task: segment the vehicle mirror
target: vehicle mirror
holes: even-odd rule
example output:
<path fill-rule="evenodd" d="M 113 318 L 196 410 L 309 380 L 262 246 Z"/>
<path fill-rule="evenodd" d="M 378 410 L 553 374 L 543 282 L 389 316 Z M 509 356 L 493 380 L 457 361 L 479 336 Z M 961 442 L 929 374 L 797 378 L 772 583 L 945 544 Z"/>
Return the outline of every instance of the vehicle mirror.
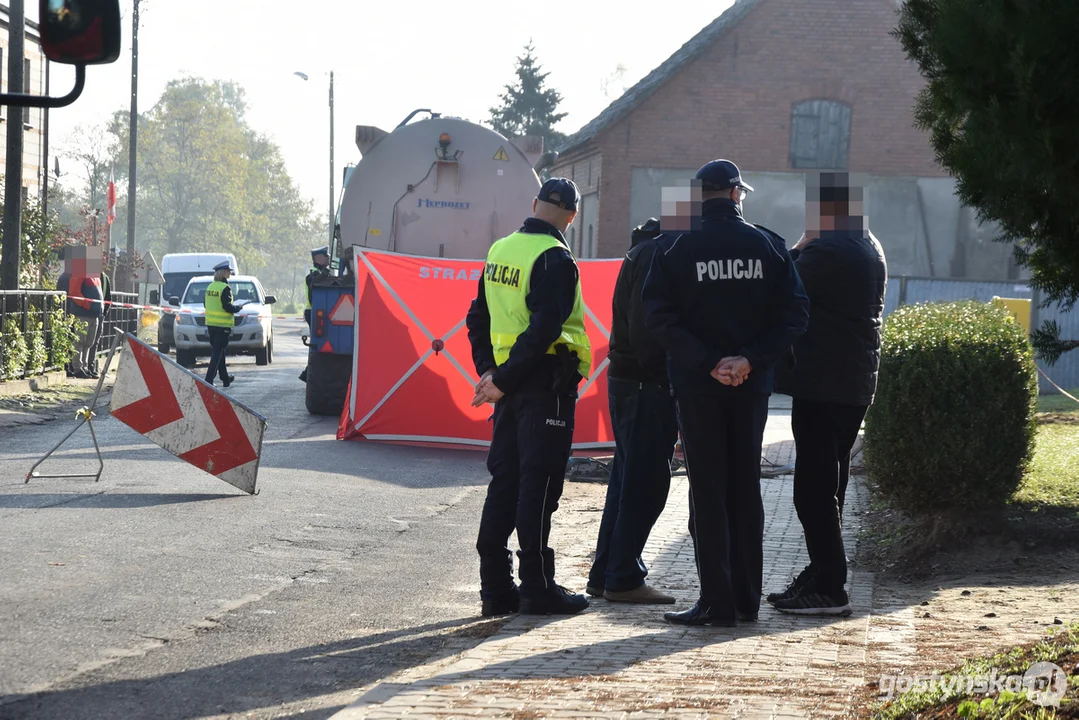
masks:
<path fill-rule="evenodd" d="M 272 295 L 265 296 L 264 304 L 269 305 L 276 303 L 276 296 Z"/>
<path fill-rule="evenodd" d="M 176 296 L 172 296 L 169 300 L 169 304 L 173 306 L 179 307 L 180 303 L 180 299 Z"/>
<path fill-rule="evenodd" d="M 160 296 L 158 290 L 152 290 L 149 294 L 149 300 L 150 304 L 155 305 L 160 304 Z"/>
<path fill-rule="evenodd" d="M 121 50 L 121 28 L 119 0 L 40 0 L 39 9 L 41 46 L 45 55 L 50 61 L 61 64 L 82 65 L 109 64 L 117 60 Z"/>

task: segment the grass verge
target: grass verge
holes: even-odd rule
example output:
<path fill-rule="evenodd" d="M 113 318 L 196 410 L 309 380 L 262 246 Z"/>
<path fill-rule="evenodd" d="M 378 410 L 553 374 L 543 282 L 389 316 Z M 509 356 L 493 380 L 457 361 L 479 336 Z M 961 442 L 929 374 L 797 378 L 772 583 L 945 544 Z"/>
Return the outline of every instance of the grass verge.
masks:
<path fill-rule="evenodd" d="M 941 552 L 954 554 L 975 538 L 984 544 L 1015 545 L 1017 552 L 1033 550 L 1040 546 L 1062 549 L 1068 546 L 1079 547 L 1079 413 L 1040 413 L 1035 454 L 1031 467 L 1012 500 L 1003 510 L 982 513 L 940 514 L 912 519 L 890 508 L 877 498 L 873 499 L 862 523 L 864 529 L 859 537 L 859 559 L 866 565 L 886 571 L 899 566 L 908 574 L 921 575 L 940 568 L 933 556 Z M 992 547 L 987 547 L 987 557 L 992 557 Z"/>
<path fill-rule="evenodd" d="M 996 654 L 970 660 L 946 672 L 906 679 L 909 683 L 894 680 L 878 685 L 873 697 L 878 699 L 891 684 L 894 699 L 872 702 L 865 717 L 875 720 L 962 718 L 1032 720 L 1079 718 L 1079 623 L 1057 629 L 1041 641 L 1013 647 Z M 1037 663 L 1057 664 L 1067 678 L 1066 692 L 1057 706 L 1048 703 L 1057 697 L 1051 691 L 1061 688 L 1059 676 L 1053 685 L 1042 684 L 1025 687 L 1012 677 L 1022 678 Z M 995 677 L 1007 679 L 999 685 L 992 682 Z"/>

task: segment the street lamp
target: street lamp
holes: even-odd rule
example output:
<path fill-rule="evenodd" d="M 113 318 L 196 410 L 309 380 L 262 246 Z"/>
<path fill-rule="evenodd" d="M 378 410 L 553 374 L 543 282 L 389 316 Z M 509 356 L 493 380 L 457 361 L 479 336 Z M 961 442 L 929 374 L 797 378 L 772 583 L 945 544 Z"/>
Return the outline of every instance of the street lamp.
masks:
<path fill-rule="evenodd" d="M 329 173 L 329 202 L 328 221 L 329 245 L 331 256 L 334 250 L 335 205 L 334 178 L 335 173 L 334 166 L 334 72 L 329 71 L 329 103 L 330 123 L 329 152 L 330 156 Z M 295 75 L 305 81 L 309 81 L 309 77 L 305 72 L 296 71 Z"/>

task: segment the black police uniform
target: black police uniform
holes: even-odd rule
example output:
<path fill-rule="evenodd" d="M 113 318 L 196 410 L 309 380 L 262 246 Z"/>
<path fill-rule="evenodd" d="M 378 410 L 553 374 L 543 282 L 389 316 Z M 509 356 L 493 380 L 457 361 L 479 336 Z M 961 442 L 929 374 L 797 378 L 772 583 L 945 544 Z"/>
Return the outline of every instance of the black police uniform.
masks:
<path fill-rule="evenodd" d="M 805 331 L 808 320 L 808 300 L 787 249 L 744 220 L 738 205 L 729 199 L 712 199 L 703 204 L 701 231 L 663 237 L 642 290 L 646 326 L 667 350 L 669 376 L 678 407 L 679 423 L 690 480 L 690 522 L 701 585 L 700 601 L 689 612 L 666 615 L 669 620 L 691 624 L 734 624 L 738 618 L 754 619 L 759 611 L 763 570 L 763 507 L 760 492 L 760 459 L 775 362 L 785 356 L 795 339 Z M 709 374 L 724 357 L 744 356 L 752 366 L 747 380 L 739 386 L 723 385 Z"/>
<path fill-rule="evenodd" d="M 520 232 L 550 234 L 564 246 L 545 251 L 532 266 L 526 303 L 531 313 L 530 325 L 517 339 L 507 361 L 496 366 L 490 335 L 490 320 L 483 279 L 479 280 L 477 295 L 465 320 L 476 370 L 480 376 L 493 370 L 492 381 L 506 395 L 495 404 L 493 436 L 486 465 L 492 477 L 483 509 L 476 547 L 480 557 L 481 595 L 484 616 L 516 612 L 575 612 L 589 605 L 583 596 L 572 595 L 555 583 L 554 551 L 548 546 L 552 515 L 558 507 L 572 442 L 577 391 L 581 378 L 574 354 L 570 371 L 565 361 L 546 352 L 559 335 L 574 306 L 579 273 L 562 233 L 545 221 L 529 217 Z M 513 561 L 507 540 L 517 529 L 520 590 L 513 583 Z"/>

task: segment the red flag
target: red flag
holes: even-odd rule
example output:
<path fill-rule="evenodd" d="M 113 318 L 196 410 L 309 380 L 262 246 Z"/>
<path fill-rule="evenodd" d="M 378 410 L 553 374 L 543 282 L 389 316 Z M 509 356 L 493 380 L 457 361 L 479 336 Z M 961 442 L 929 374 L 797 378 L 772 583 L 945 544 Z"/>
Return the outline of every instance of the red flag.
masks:
<path fill-rule="evenodd" d="M 110 169 L 110 180 L 107 192 L 107 223 L 111 226 L 116 216 L 116 189 L 114 179 L 113 170 Z"/>

